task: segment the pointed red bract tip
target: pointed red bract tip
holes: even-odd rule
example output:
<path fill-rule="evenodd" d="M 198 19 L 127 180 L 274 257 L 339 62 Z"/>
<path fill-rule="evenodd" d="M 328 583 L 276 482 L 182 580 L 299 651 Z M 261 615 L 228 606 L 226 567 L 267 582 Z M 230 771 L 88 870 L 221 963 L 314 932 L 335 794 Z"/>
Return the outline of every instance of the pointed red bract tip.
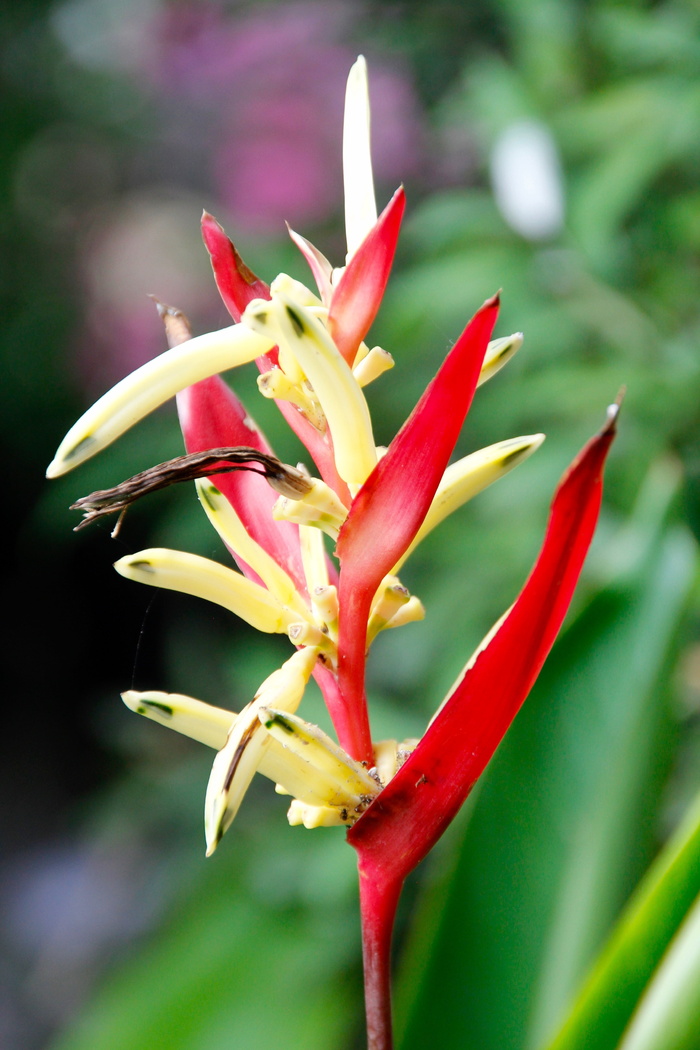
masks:
<path fill-rule="evenodd" d="M 406 201 L 403 187 L 399 187 L 387 206 L 348 263 L 344 273 L 332 295 L 328 319 L 330 333 L 340 352 L 351 367 L 360 344 L 367 334 L 378 311 L 388 280 L 395 253 Z"/>
<path fill-rule="evenodd" d="M 210 257 L 216 283 L 223 300 L 234 321 L 238 322 L 248 303 L 255 298 L 270 299 L 270 293 L 268 285 L 256 276 L 243 260 L 219 223 L 210 213 L 204 211 L 202 215 L 201 226 L 204 243 Z"/>
<path fill-rule="evenodd" d="M 386 878 L 403 879 L 429 851 L 456 814 L 489 761 L 533 685 L 566 614 L 595 529 L 601 501 L 603 465 L 614 436 L 619 408 L 618 402 L 608 410 L 608 418 L 601 431 L 588 442 L 565 473 L 555 493 L 544 542 L 535 565 L 523 589 L 496 632 L 458 682 L 413 753 L 348 834 L 348 839 L 362 859 Z"/>

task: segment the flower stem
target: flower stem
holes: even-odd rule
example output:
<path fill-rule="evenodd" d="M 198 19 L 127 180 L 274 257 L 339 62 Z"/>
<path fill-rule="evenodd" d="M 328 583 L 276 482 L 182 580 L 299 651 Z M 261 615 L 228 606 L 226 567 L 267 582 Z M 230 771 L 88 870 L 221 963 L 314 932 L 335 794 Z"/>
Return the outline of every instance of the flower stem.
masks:
<path fill-rule="evenodd" d="M 358 863 L 363 950 L 364 981 L 368 1050 L 393 1050 L 391 1006 L 391 941 L 397 906 L 403 882 L 399 879 L 385 877 L 374 860 L 358 852 Z"/>

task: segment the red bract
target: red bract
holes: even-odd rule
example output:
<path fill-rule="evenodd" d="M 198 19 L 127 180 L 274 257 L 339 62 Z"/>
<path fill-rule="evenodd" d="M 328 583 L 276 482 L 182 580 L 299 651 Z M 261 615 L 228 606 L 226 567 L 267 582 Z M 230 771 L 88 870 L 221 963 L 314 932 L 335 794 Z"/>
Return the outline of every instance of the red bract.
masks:
<path fill-rule="evenodd" d="M 365 641 L 367 620 L 372 600 L 381 581 L 407 549 L 424 519 L 454 448 L 476 389 L 483 360 L 498 312 L 499 300 L 497 295 L 486 302 L 468 324 L 404 425 L 355 498 L 338 540 L 336 551 L 341 563 L 339 598 L 341 610 L 338 651 L 341 690 L 349 709 L 359 712 L 364 706 Z M 371 759 L 371 743 L 368 739 L 353 744 L 358 753 L 349 747 L 350 742 L 340 741 L 359 760 Z"/>
<path fill-rule="evenodd" d="M 367 334 L 380 306 L 388 280 L 395 252 L 405 205 L 405 193 L 401 186 L 396 192 L 376 223 L 349 261 L 339 282 L 332 292 L 328 318 L 329 331 L 338 349 L 348 364 L 352 366 L 360 344 Z"/>
<path fill-rule="evenodd" d="M 182 391 L 177 397 L 178 412 L 187 452 L 193 453 L 226 446 L 250 446 L 270 455 L 272 451 L 262 433 L 248 415 L 240 400 L 220 377 L 214 376 Z M 214 475 L 211 480 L 227 498 L 242 521 L 249 535 L 272 556 L 290 576 L 301 593 L 305 593 L 305 579 L 301 557 L 298 526 L 273 520 L 272 511 L 277 495 L 263 477 L 253 471 L 242 471 L 234 473 Z M 260 583 L 258 575 L 232 552 L 244 574 Z"/>
<path fill-rule="evenodd" d="M 270 287 L 255 275 L 245 263 L 222 227 L 215 218 L 205 211 L 202 217 L 202 234 L 211 262 L 217 287 L 234 321 L 238 322 L 248 303 L 257 298 L 270 299 Z M 351 502 L 347 486 L 337 473 L 330 433 L 320 434 L 292 403 L 276 399 L 276 404 L 290 427 L 308 450 L 319 470 L 321 476 L 337 493 L 345 503 Z M 276 347 L 258 359 L 256 363 L 262 374 L 278 365 L 278 352 Z"/>
<path fill-rule="evenodd" d="M 224 229 L 212 215 L 205 211 L 202 213 L 201 226 L 203 239 L 210 257 L 218 289 L 226 306 L 235 322 L 239 322 L 247 304 L 253 299 L 258 298 L 270 299 L 269 286 L 254 274 L 244 262 L 232 242 L 226 235 Z"/>
<path fill-rule="evenodd" d="M 456 814 L 489 761 L 533 685 L 564 619 L 595 529 L 601 501 L 603 466 L 614 435 L 618 406 L 613 405 L 606 425 L 584 448 L 564 476 L 556 492 L 542 549 L 522 592 L 484 648 L 463 675 L 412 754 L 347 835 L 358 854 L 363 917 L 368 1024 L 375 1037 L 372 1046 L 389 1048 L 389 934 L 402 881 L 429 851 Z"/>

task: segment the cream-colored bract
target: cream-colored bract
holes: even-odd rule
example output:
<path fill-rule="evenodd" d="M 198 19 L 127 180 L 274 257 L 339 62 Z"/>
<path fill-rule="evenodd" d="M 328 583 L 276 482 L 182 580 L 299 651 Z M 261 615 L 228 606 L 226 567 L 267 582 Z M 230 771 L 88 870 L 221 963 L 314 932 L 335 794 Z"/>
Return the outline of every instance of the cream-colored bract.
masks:
<path fill-rule="evenodd" d="M 75 423 L 61 443 L 52 462 L 47 469 L 47 477 L 52 478 L 60 476 L 101 451 L 135 424 L 183 389 L 205 378 L 252 361 L 269 350 L 273 344 L 244 326 L 234 325 L 227 328 L 191 339 L 167 351 L 145 364 L 125 378 L 104 395 Z"/>
<path fill-rule="evenodd" d="M 352 256 L 377 221 L 377 211 L 371 158 L 370 113 L 367 66 L 363 56 L 359 56 L 350 71 L 347 82 L 345 102 L 343 144 L 343 167 L 345 202 L 345 221 L 348 259 Z"/>
<path fill-rule="evenodd" d="M 184 552 L 153 547 L 122 558 L 114 566 L 120 574 L 131 580 L 199 597 L 224 607 L 264 633 L 283 633 L 290 624 L 298 621 L 299 613 L 280 602 L 270 591 L 239 573 L 207 558 Z"/>
<path fill-rule="evenodd" d="M 359 384 L 319 318 L 313 316 L 305 306 L 278 292 L 269 300 L 255 300 L 247 306 L 241 321 L 260 335 L 280 343 L 298 363 L 318 398 L 332 436 L 337 469 L 340 476 L 350 485 L 358 486 L 362 484 L 376 464 L 377 458 L 368 406 Z"/>
<path fill-rule="evenodd" d="M 231 504 L 210 479 L 198 479 L 195 483 L 200 502 L 210 521 L 227 547 L 233 551 L 257 573 L 270 593 L 279 602 L 305 617 L 308 611 L 303 599 L 297 590 L 293 581 L 281 566 L 247 532 L 243 523 Z"/>

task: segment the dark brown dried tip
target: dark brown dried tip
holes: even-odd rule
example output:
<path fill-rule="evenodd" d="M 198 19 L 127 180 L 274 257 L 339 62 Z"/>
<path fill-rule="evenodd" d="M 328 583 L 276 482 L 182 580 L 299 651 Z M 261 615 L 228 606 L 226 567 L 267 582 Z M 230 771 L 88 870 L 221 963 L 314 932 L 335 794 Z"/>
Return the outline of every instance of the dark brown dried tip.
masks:
<path fill-rule="evenodd" d="M 82 511 L 84 518 L 73 530 L 78 531 L 95 520 L 114 513 L 121 513 L 112 535 L 117 536 L 125 510 L 134 502 L 143 496 L 172 484 L 239 470 L 249 470 L 263 475 L 274 490 L 291 499 L 299 499 L 311 490 L 313 484 L 303 472 L 251 447 L 241 446 L 219 448 L 178 457 L 152 467 L 107 490 L 98 490 L 76 501 L 70 508 Z"/>
<path fill-rule="evenodd" d="M 186 315 L 178 308 L 162 302 L 152 293 L 149 297 L 155 303 L 160 317 L 163 323 L 169 348 L 172 348 L 189 340 L 193 336 L 190 323 Z"/>

